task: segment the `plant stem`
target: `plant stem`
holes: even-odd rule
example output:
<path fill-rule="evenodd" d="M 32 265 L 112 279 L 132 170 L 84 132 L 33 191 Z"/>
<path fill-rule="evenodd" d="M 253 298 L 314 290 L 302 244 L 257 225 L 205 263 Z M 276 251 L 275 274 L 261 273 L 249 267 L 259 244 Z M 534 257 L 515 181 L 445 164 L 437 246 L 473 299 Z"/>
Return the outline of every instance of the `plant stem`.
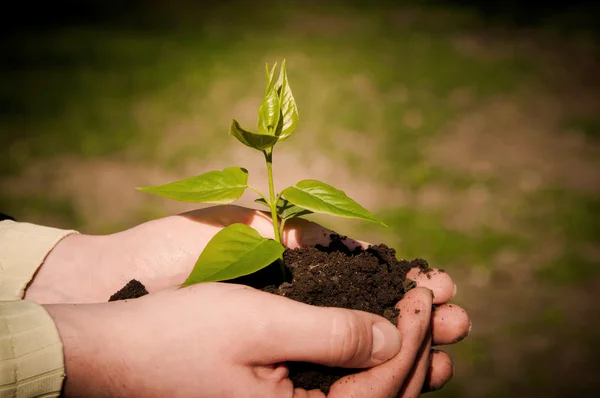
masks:
<path fill-rule="evenodd" d="M 284 228 L 286 220 L 284 219 L 282 219 L 280 225 L 280 234 L 281 238 L 283 238 Z"/>
<path fill-rule="evenodd" d="M 267 165 L 269 188 L 269 196 L 270 200 L 269 203 L 271 211 L 272 219 L 274 230 L 275 240 L 281 244 L 281 239 L 279 231 L 279 225 L 277 213 L 276 209 L 276 205 L 274 187 L 272 168 L 272 158 L 273 148 L 270 148 L 264 151 Z"/>
<path fill-rule="evenodd" d="M 264 199 L 266 204 L 269 205 L 269 201 L 265 195 L 258 189 L 250 185 L 248 185 L 248 188 L 254 191 L 259 194 L 262 198 L 263 199 Z"/>
<path fill-rule="evenodd" d="M 277 202 L 275 196 L 274 183 L 273 179 L 272 164 L 273 146 L 263 151 L 265 158 L 267 166 L 268 177 L 269 187 L 269 197 L 270 199 L 269 204 L 271 211 L 272 220 L 274 232 L 275 239 L 278 243 L 282 243 L 281 240 L 277 211 Z M 278 260 L 280 265 L 280 268 L 283 280 L 285 281 L 286 277 L 285 266 L 282 255 Z"/>

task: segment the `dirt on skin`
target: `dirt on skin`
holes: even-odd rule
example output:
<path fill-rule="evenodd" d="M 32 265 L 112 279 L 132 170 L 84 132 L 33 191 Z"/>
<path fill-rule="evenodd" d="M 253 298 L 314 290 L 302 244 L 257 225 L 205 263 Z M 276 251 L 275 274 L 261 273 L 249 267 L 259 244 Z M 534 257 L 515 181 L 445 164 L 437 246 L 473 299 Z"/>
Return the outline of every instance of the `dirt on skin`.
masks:
<path fill-rule="evenodd" d="M 317 306 L 338 307 L 370 312 L 383 316 L 395 324 L 398 313 L 394 306 L 416 283 L 406 278 L 409 269 L 417 267 L 426 272 L 430 268 L 425 260 L 418 259 L 411 261 L 397 260 L 395 250 L 383 244 L 372 246 L 365 250 L 360 247 L 351 252 L 343 243 L 346 237 L 332 234 L 330 244 L 326 247 L 320 246 L 295 249 L 287 249 L 284 253 L 284 262 L 288 272 L 288 281 L 280 284 L 281 276 L 279 265 L 275 263 L 254 274 L 229 281 L 231 283 L 241 283 L 304 303 Z M 326 393 L 334 382 L 342 377 L 360 371 L 356 369 L 333 368 L 309 363 L 292 362 L 288 364 L 290 377 L 295 387 L 307 389 L 319 389 Z M 110 301 L 136 298 L 148 293 L 143 285 L 136 280 L 132 280 L 122 289 L 111 297 Z"/>

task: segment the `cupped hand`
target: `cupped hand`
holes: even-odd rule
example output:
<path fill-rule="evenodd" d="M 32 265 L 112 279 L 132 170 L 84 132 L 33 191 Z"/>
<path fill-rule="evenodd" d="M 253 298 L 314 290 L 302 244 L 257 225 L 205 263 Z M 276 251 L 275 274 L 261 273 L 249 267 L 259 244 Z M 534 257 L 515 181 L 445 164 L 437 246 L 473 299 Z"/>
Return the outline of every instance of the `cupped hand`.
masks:
<path fill-rule="evenodd" d="M 294 389 L 284 362 L 299 361 L 353 368 L 366 368 L 361 372 L 341 379 L 333 385 L 329 397 L 369 397 L 414 396 L 420 392 L 429 370 L 429 349 L 432 340 L 445 340 L 444 330 L 431 327 L 430 315 L 433 301 L 431 291 L 424 288 L 414 288 L 399 303 L 400 315 L 397 329 L 381 316 L 360 311 L 311 306 L 240 285 L 216 283 L 207 283 L 180 289 L 169 289 L 134 300 L 96 304 L 65 304 L 45 305 L 55 321 L 63 342 L 67 377 L 64 392 L 65 397 L 129 396 L 166 397 L 323 397 L 322 392 Z"/>
<path fill-rule="evenodd" d="M 223 228 L 234 223 L 243 223 L 252 227 L 265 237 L 270 238 L 274 235 L 270 215 L 260 211 L 233 205 L 210 207 L 147 222 L 122 232 L 104 236 L 80 235 L 71 235 L 63 239 L 50 253 L 26 291 L 26 298 L 42 303 L 81 303 L 104 302 L 133 278 L 139 280 L 150 293 L 177 286 L 185 280 L 193 268 L 198 257 L 213 236 Z M 291 219 L 286 225 L 282 238 L 283 244 L 291 248 L 303 246 L 328 245 L 332 231 L 305 219 Z M 427 285 L 436 284 L 442 288 L 435 296 L 451 294 L 453 285 L 448 275 L 440 275 Z M 352 249 L 364 242 L 347 240 L 346 244 Z"/>

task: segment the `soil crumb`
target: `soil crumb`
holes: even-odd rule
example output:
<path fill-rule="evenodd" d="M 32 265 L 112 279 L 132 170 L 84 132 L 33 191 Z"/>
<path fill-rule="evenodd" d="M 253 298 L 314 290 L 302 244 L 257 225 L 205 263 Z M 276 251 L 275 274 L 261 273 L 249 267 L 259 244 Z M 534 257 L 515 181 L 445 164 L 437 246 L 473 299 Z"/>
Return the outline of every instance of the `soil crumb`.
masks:
<path fill-rule="evenodd" d="M 110 297 L 108 301 L 115 301 L 138 298 L 148 294 L 148 292 L 143 284 L 137 280 L 133 279 L 127 283 L 124 287 Z"/>

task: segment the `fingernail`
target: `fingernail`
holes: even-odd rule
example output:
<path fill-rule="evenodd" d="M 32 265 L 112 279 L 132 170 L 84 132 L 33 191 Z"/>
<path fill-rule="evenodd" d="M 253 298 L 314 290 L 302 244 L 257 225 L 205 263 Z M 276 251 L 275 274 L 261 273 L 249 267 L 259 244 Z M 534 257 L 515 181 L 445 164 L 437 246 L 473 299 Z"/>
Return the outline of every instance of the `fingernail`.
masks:
<path fill-rule="evenodd" d="M 452 343 L 454 344 L 459 342 L 465 339 L 470 334 L 472 327 L 472 322 L 470 321 L 469 327 L 467 332 L 461 336 L 460 336 L 453 341 Z"/>
<path fill-rule="evenodd" d="M 390 322 L 379 322 L 372 325 L 373 342 L 373 347 L 371 356 L 373 360 L 384 361 L 390 359 L 399 352 L 401 344 L 401 338 L 399 330 Z"/>
<path fill-rule="evenodd" d="M 422 392 L 422 393 L 433 392 L 434 392 L 442 388 L 443 387 L 443 383 L 442 385 L 424 385 Z"/>

